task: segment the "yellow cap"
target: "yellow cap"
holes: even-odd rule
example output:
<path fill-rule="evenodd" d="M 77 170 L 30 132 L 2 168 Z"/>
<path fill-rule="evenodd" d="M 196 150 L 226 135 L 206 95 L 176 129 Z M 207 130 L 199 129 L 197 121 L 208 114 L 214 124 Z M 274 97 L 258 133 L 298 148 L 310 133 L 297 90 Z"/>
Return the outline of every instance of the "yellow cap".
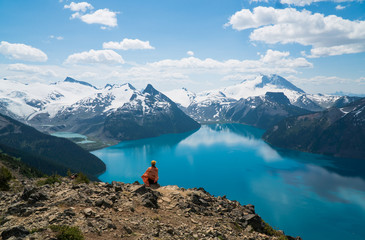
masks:
<path fill-rule="evenodd" d="M 151 164 L 155 165 L 157 163 L 155 162 L 157 161 L 153 160 L 152 159 Z"/>

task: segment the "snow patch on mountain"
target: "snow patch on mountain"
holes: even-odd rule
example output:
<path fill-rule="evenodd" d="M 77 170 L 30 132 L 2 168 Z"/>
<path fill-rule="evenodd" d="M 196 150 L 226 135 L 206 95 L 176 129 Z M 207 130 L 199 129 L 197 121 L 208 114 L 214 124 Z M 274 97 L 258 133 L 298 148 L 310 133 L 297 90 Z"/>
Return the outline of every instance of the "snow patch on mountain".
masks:
<path fill-rule="evenodd" d="M 192 103 L 193 103 L 196 97 L 196 94 L 187 90 L 186 88 L 180 88 L 182 89 L 177 89 L 169 91 L 164 92 L 164 94 L 176 103 L 180 104 L 181 106 L 186 108 Z"/>

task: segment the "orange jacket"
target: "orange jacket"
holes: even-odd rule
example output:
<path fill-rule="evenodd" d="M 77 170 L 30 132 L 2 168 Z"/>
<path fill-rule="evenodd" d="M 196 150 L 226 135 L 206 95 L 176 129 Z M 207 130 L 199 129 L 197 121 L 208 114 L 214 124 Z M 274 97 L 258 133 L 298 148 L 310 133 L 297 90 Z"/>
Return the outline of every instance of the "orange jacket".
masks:
<path fill-rule="evenodd" d="M 159 179 L 158 174 L 158 168 L 156 167 L 149 167 L 146 171 L 142 176 L 143 182 L 148 186 L 149 184 L 148 179 L 150 179 L 154 181 L 156 183 L 158 180 Z"/>

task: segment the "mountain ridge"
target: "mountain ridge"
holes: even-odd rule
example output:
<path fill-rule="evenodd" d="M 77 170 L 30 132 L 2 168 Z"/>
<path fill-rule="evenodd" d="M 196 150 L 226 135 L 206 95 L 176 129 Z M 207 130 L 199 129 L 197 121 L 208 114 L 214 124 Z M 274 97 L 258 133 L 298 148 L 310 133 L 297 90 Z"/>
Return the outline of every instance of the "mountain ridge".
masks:
<path fill-rule="evenodd" d="M 8 82 L 5 88 L 0 90 L 0 113 L 3 113 L 34 127 L 41 131 L 49 133 L 63 131 L 75 132 L 92 137 L 106 143 L 113 143 L 124 140 L 156 136 L 166 133 L 177 133 L 195 130 L 201 126 L 188 117 L 166 96 L 148 84 L 144 91 L 138 90 L 128 83 L 120 85 L 107 85 L 103 88 L 98 89 L 90 84 L 67 77 L 64 81 L 49 85 L 42 84 L 26 85 Z M 130 129 L 122 128 L 127 131 L 121 135 L 122 130 L 110 125 L 111 122 L 118 123 L 120 127 L 124 126 L 120 121 L 125 121 L 139 130 L 134 132 Z M 165 125 L 165 128 L 157 128 L 156 125 Z M 142 122 L 142 118 L 150 120 Z M 132 112 L 138 115 L 133 116 Z M 39 87 L 43 90 L 38 91 Z M 148 125 L 143 126 L 146 122 Z M 154 118 L 153 114 L 157 114 Z M 145 133 L 140 129 L 144 129 Z"/>
<path fill-rule="evenodd" d="M 67 139 L 55 137 L 50 135 L 44 134 L 29 126 L 19 122 L 7 116 L 0 114 L 0 149 L 4 152 L 17 157 L 21 157 L 21 160 L 27 164 L 38 169 L 47 174 L 52 174 L 56 172 L 60 174 L 65 175 L 68 169 L 79 172 L 80 170 L 94 179 L 100 174 L 106 170 L 105 164 L 98 158 Z"/>
<path fill-rule="evenodd" d="M 232 201 L 223 196 L 215 197 L 202 188 L 183 189 L 176 186 L 154 186 L 150 188 L 138 183 L 128 184 L 114 181 L 110 183 L 81 181 L 77 179 L 63 178 L 55 176 L 47 178 L 35 178 L 31 179 L 18 174 L 16 170 L 10 169 L 11 174 L 15 177 L 10 182 L 10 190 L 18 189 L 13 192 L 3 192 L 0 201 L 0 211 L 2 218 L 0 229 L 2 239 L 57 239 L 57 229 L 74 229 L 61 239 L 152 239 L 156 238 L 167 239 L 207 239 L 211 238 L 226 239 L 234 239 L 301 240 L 301 238 L 285 235 L 283 231 L 275 230 L 260 217 L 255 211 L 255 207 L 251 204 L 243 205 L 236 201 Z M 72 238 L 77 234 L 78 238 Z"/>
<path fill-rule="evenodd" d="M 263 139 L 267 142 L 275 146 L 283 148 L 288 148 L 296 150 L 309 152 L 329 155 L 346 158 L 352 158 L 365 159 L 365 97 L 342 108 L 333 107 L 324 111 L 301 116 L 288 118 L 282 121 L 269 130 L 263 135 Z"/>

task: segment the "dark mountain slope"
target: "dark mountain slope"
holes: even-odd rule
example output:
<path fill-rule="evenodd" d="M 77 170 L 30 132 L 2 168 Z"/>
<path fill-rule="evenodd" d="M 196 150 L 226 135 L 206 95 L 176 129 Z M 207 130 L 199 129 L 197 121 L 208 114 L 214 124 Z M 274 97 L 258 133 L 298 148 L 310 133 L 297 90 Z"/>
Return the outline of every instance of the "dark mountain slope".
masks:
<path fill-rule="evenodd" d="M 128 140 L 158 136 L 162 134 L 173 133 L 180 133 L 195 130 L 199 128 L 200 124 L 195 121 L 184 113 L 176 104 L 163 94 L 156 90 L 149 84 L 142 93 L 145 97 L 144 101 L 140 100 L 137 96 L 133 97 L 130 102 L 125 104 L 115 112 L 109 115 L 105 120 L 103 134 L 108 138 L 120 140 Z"/>
<path fill-rule="evenodd" d="M 310 113 L 310 111 L 297 107 L 291 104 L 289 100 L 283 93 L 279 92 L 268 92 L 262 97 L 253 97 L 245 99 L 242 99 L 233 104 L 232 104 L 225 117 L 231 121 L 250 125 L 265 129 L 269 128 L 280 121 L 288 117 L 302 115 Z"/>
<path fill-rule="evenodd" d="M 275 146 L 310 152 L 330 155 L 348 158 L 352 158 L 365 159 L 365 98 L 363 98 L 342 108 L 331 108 L 325 111 L 308 115 L 290 118 L 280 122 L 264 134 L 263 139 L 269 143 Z"/>
<path fill-rule="evenodd" d="M 33 128 L 21 123 L 6 116 L 0 115 L 0 148 L 4 151 L 16 157 L 21 157 L 24 162 L 48 174 L 56 172 L 64 175 L 68 169 L 75 171 L 82 171 L 90 176 L 94 176 L 105 171 L 105 165 L 100 159 L 68 140 L 44 134 L 38 131 Z"/>
<path fill-rule="evenodd" d="M 65 77 L 67 78 L 63 81 L 65 82 L 76 83 L 91 87 L 95 89 L 96 89 L 96 87 L 86 82 L 82 81 L 76 80 L 70 77 Z"/>

